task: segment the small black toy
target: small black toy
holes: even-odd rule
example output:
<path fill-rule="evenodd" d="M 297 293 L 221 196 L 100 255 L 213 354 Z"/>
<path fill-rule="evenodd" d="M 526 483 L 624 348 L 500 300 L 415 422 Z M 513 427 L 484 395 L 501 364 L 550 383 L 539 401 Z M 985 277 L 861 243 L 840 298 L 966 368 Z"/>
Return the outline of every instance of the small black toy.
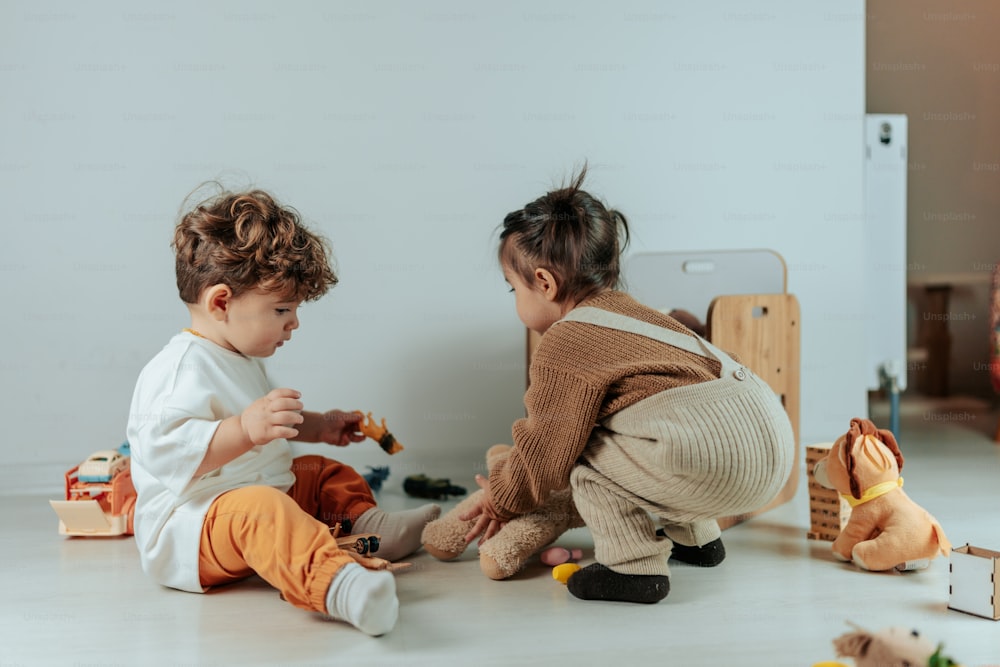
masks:
<path fill-rule="evenodd" d="M 406 476 L 403 486 L 404 490 L 408 495 L 415 497 L 440 500 L 452 496 L 460 496 L 465 495 L 467 491 L 464 487 L 452 485 L 449 479 L 436 479 L 428 478 L 425 474 Z"/>

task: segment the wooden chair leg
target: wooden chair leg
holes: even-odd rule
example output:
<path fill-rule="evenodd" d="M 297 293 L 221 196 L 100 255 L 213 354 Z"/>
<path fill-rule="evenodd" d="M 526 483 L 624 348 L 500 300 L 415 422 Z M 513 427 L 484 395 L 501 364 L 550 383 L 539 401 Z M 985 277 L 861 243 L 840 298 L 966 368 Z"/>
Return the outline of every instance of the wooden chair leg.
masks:
<path fill-rule="evenodd" d="M 996 443 L 1000 444 L 1000 419 L 998 419 L 997 429 L 994 438 L 995 443 Z"/>

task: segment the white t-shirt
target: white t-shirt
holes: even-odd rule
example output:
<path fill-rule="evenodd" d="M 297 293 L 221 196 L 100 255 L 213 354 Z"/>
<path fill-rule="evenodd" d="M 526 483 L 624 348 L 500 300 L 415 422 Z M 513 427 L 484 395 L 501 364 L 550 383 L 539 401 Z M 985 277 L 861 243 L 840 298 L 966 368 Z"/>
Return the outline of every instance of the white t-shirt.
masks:
<path fill-rule="evenodd" d="M 243 356 L 185 331 L 174 336 L 140 373 L 132 400 L 126 435 L 131 449 L 131 470 L 137 497 L 134 526 L 143 569 L 162 585 L 193 592 L 203 592 L 198 569 L 200 538 L 204 517 L 213 500 L 226 491 L 249 485 L 268 485 L 287 491 L 293 483 L 291 446 L 283 438 L 253 449 L 221 467 L 193 480 L 194 471 L 199 467 L 220 421 L 237 414 L 272 389 L 261 360 Z"/>

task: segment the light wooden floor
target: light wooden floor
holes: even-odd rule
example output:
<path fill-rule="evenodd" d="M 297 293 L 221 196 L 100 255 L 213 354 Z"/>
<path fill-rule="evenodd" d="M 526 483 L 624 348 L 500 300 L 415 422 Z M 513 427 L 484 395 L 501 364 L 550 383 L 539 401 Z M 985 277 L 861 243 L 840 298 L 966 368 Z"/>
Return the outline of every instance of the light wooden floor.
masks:
<path fill-rule="evenodd" d="M 673 566 L 670 597 L 654 606 L 578 601 L 549 576 L 550 568 L 537 564 L 512 581 L 492 583 L 481 575 L 472 550 L 458 563 L 440 563 L 420 552 L 411 571 L 397 575 L 402 617 L 396 629 L 382 638 L 369 638 L 348 626 L 323 620 L 280 601 L 276 592 L 257 579 L 202 596 L 155 587 L 140 571 L 132 539 L 64 539 L 57 534 L 55 517 L 43 496 L 4 496 L 0 521 L 3 605 L 0 621 L 0 665 L 434 665 L 563 665 L 808 666 L 834 657 L 831 640 L 850 629 L 848 621 L 872 630 L 897 625 L 918 630 L 967 667 L 1000 665 L 1000 623 L 949 610 L 948 559 L 937 558 L 928 570 L 904 574 L 874 574 L 832 560 L 828 543 L 807 540 L 808 512 L 804 482 L 795 501 L 723 533 L 729 557 L 718 569 Z M 1000 449 L 991 441 L 996 416 L 976 406 L 905 403 L 899 440 L 906 459 L 904 474 L 909 495 L 938 517 L 953 542 L 1000 550 Z M 423 502 L 403 496 L 399 480 L 389 480 L 379 499 L 390 510 Z M 589 536 L 583 528 L 566 535 L 558 544 L 590 548 Z"/>

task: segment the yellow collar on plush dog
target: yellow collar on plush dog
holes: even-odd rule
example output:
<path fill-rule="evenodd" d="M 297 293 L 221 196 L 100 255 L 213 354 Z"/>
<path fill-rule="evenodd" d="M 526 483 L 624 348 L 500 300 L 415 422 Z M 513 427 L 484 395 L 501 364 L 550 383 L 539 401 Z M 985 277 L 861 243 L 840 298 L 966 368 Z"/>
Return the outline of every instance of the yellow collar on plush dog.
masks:
<path fill-rule="evenodd" d="M 899 477 L 896 481 L 889 481 L 878 484 L 871 487 L 865 491 L 860 499 L 855 498 L 851 495 L 841 494 L 842 498 L 844 498 L 852 508 L 886 494 L 895 489 L 903 487 L 903 478 Z"/>

